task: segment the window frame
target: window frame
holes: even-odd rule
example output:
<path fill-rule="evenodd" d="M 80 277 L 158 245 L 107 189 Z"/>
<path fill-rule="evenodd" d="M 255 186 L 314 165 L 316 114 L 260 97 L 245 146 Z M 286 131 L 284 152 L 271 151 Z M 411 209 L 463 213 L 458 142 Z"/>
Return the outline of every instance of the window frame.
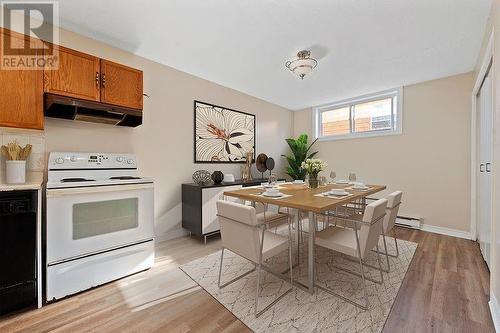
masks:
<path fill-rule="evenodd" d="M 319 141 L 330 141 L 371 137 L 394 135 L 402 135 L 403 113 L 403 87 L 391 89 L 380 92 L 365 95 L 347 99 L 319 106 L 313 108 L 312 117 L 313 115 L 313 137 Z M 396 104 L 396 110 L 391 112 L 392 118 L 392 125 L 391 129 L 372 130 L 361 132 L 354 132 L 355 121 L 354 116 L 354 109 L 355 105 L 390 98 L 397 97 L 396 103 L 393 102 L 392 105 Z M 350 132 L 346 134 L 340 134 L 321 136 L 322 128 L 321 113 L 341 108 L 349 108 L 349 116 Z M 394 122 L 394 117 L 396 118 Z"/>

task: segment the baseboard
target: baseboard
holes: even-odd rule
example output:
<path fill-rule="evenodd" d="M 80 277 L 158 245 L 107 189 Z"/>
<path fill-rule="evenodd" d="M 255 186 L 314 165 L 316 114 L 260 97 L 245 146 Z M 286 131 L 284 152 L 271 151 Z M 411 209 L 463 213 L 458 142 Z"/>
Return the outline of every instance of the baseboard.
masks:
<path fill-rule="evenodd" d="M 494 324 L 496 332 L 500 332 L 500 306 L 492 291 L 490 291 L 490 299 L 489 304 L 490 310 Z"/>
<path fill-rule="evenodd" d="M 423 231 L 440 234 L 454 237 L 466 239 L 470 240 L 472 239 L 471 234 L 470 232 L 463 231 L 444 227 L 440 227 L 426 224 L 422 224 L 421 226 L 421 230 Z"/>
<path fill-rule="evenodd" d="M 181 228 L 179 228 L 160 235 L 156 235 L 155 240 L 158 242 L 166 241 L 169 240 L 186 236 L 188 235 L 188 232 Z"/>

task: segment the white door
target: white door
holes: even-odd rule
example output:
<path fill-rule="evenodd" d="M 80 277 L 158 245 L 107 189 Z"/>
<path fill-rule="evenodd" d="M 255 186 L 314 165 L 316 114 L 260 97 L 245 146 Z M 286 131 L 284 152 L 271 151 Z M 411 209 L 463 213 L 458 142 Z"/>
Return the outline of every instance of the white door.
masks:
<path fill-rule="evenodd" d="M 491 234 L 492 214 L 492 179 L 491 172 L 492 150 L 492 118 L 493 114 L 492 103 L 492 87 L 490 74 L 488 73 L 477 96 L 477 146 L 477 160 L 479 165 L 477 175 L 477 235 L 483 257 L 489 267 L 490 261 Z"/>

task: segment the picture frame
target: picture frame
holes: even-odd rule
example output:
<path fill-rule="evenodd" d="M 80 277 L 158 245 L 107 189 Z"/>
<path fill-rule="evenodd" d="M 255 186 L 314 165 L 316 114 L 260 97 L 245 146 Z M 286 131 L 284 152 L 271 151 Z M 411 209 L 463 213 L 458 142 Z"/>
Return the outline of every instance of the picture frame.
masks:
<path fill-rule="evenodd" d="M 246 155 L 251 149 L 255 160 L 255 148 L 256 144 L 255 133 L 256 117 L 252 114 L 201 101 L 194 100 L 194 163 L 246 163 Z"/>

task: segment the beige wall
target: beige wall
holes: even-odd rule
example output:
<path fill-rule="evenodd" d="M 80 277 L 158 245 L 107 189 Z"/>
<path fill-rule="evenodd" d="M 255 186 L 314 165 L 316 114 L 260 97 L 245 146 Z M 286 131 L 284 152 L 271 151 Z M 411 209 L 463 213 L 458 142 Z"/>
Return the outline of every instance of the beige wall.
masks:
<path fill-rule="evenodd" d="M 500 309 L 498 303 L 500 300 L 500 206 L 498 203 L 500 199 L 500 177 L 498 177 L 500 170 L 500 87 L 497 81 L 500 76 L 500 0 L 494 0 L 485 35 L 483 41 L 483 46 L 480 55 L 479 55 L 475 74 L 477 75 L 485 55 L 485 51 L 493 29 L 495 30 L 494 47 L 494 60 L 492 69 L 493 73 L 493 96 L 494 100 L 493 121 L 493 161 L 492 165 L 493 179 L 493 209 L 491 249 L 491 264 L 490 271 L 491 273 L 492 307 L 494 314 L 493 316 L 496 320 L 497 330 L 500 329 Z"/>
<path fill-rule="evenodd" d="M 122 128 L 79 122 L 73 122 L 46 118 L 45 134 L 47 151 L 75 151 L 132 152 L 137 154 L 140 174 L 155 178 L 155 208 L 157 236 L 165 239 L 183 234 L 180 227 L 181 217 L 181 183 L 191 182 L 192 173 L 199 169 L 205 169 L 211 172 L 218 170 L 235 174 L 236 178 L 240 178 L 240 164 L 235 165 L 221 164 L 193 164 L 193 132 L 194 128 L 193 103 L 195 99 L 250 113 L 256 114 L 256 153 L 264 152 L 269 156 L 275 157 L 278 171 L 283 168 L 279 156 L 286 151 L 285 139 L 291 135 L 292 125 L 292 114 L 289 110 L 160 64 L 145 59 L 71 32 L 60 30 L 60 41 L 61 45 L 140 69 L 144 71 L 144 92 L 152 97 L 144 99 L 144 124 L 137 128 Z"/>
<path fill-rule="evenodd" d="M 335 170 L 339 178 L 346 178 L 349 172 L 355 172 L 359 180 L 369 183 L 387 184 L 388 189 L 383 195 L 399 189 L 404 191 L 401 215 L 422 216 L 425 224 L 469 232 L 470 170 L 470 97 L 473 81 L 473 73 L 469 73 L 404 87 L 403 110 L 403 135 L 318 142 L 316 148 L 319 152 L 319 157 L 327 161 L 329 170 Z M 303 133 L 311 133 L 312 123 L 311 109 L 307 109 L 294 113 L 294 136 Z"/>

